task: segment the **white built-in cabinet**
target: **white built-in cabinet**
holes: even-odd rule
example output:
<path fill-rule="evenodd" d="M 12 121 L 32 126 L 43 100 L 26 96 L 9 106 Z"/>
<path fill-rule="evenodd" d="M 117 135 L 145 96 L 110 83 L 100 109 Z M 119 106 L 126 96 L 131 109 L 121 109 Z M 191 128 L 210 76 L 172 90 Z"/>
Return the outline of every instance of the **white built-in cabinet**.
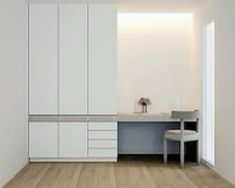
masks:
<path fill-rule="evenodd" d="M 52 122 L 48 123 L 42 122 L 38 122 L 36 123 L 34 122 L 29 124 L 29 157 L 32 158 L 45 158 L 43 159 L 50 158 L 54 159 L 59 158 L 82 158 L 87 157 L 87 122 L 82 122 L 56 123 Z"/>
<path fill-rule="evenodd" d="M 29 71 L 30 83 L 29 87 L 30 95 L 30 114 L 61 114 L 70 115 L 93 114 L 98 115 L 113 114 L 117 114 L 116 67 L 117 19 L 116 6 L 107 4 L 93 4 L 89 5 L 83 4 L 62 4 L 58 5 L 44 4 L 30 4 L 29 39 Z"/>
<path fill-rule="evenodd" d="M 58 6 L 56 5 L 46 4 L 48 5 L 40 4 L 39 5 L 31 4 L 29 12 L 29 31 L 30 29 L 29 36 L 29 100 L 30 104 L 29 113 L 32 114 L 58 114 Z"/>
<path fill-rule="evenodd" d="M 29 123 L 29 156 L 31 160 L 46 160 L 87 159 L 106 158 L 113 159 L 117 159 L 117 122 L 97 122 L 86 120 L 82 122 L 74 120 L 66 122 L 63 118 L 66 117 L 97 115 L 114 115 L 117 113 L 116 82 L 117 14 L 115 5 L 105 4 L 30 4 L 29 9 L 29 115 L 41 117 L 53 117 L 50 122 L 41 121 L 37 122 L 34 121 Z"/>
<path fill-rule="evenodd" d="M 115 122 L 90 122 L 88 125 L 88 157 L 104 157 L 117 158 L 117 123 Z"/>
<path fill-rule="evenodd" d="M 87 65 L 88 67 L 87 58 L 87 5 L 83 4 L 64 4 L 59 6 L 59 114 L 87 114 Z"/>
<path fill-rule="evenodd" d="M 90 5 L 89 8 L 89 114 L 116 114 L 117 110 L 117 104 L 116 77 L 117 71 L 116 66 L 117 56 L 116 58 L 117 44 L 117 22 L 116 7 L 112 5 L 106 5 L 101 4 L 97 5 Z"/>
<path fill-rule="evenodd" d="M 29 157 L 32 158 L 57 158 L 58 156 L 58 123 L 51 122 L 49 123 L 41 122 L 35 123 L 35 122 L 29 124 Z"/>
<path fill-rule="evenodd" d="M 59 157 L 62 158 L 80 158 L 87 157 L 87 125 L 86 121 L 85 123 L 78 122 L 80 123 L 75 122 L 69 123 L 59 123 Z"/>
<path fill-rule="evenodd" d="M 62 159 L 79 159 L 92 158 L 90 159 L 99 158 L 108 158 L 117 159 L 117 122 L 61 122 L 57 123 L 53 122 L 29 122 L 29 157 L 34 160 L 39 160 Z"/>

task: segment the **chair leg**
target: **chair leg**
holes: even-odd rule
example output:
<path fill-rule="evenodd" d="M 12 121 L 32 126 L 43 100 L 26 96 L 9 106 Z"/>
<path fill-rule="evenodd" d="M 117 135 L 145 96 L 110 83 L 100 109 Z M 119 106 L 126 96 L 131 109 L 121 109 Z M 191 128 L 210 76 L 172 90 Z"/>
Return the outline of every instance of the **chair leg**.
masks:
<path fill-rule="evenodd" d="M 199 166 L 201 161 L 200 150 L 200 142 L 198 139 L 197 144 L 197 163 Z"/>
<path fill-rule="evenodd" d="M 180 143 L 180 164 L 181 168 L 184 168 L 184 153 L 185 155 L 184 148 L 184 141 L 181 140 Z"/>
<path fill-rule="evenodd" d="M 167 162 L 167 141 L 165 137 L 164 136 L 163 147 L 164 161 L 165 165 Z"/>

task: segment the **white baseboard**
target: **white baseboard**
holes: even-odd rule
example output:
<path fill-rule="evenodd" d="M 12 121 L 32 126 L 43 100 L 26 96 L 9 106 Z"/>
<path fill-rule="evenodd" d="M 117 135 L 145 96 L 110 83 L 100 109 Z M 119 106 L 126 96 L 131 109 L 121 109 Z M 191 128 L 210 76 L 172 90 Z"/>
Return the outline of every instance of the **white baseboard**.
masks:
<path fill-rule="evenodd" d="M 30 158 L 30 162 L 117 162 L 117 158 L 61 158 L 63 159 L 55 158 Z"/>

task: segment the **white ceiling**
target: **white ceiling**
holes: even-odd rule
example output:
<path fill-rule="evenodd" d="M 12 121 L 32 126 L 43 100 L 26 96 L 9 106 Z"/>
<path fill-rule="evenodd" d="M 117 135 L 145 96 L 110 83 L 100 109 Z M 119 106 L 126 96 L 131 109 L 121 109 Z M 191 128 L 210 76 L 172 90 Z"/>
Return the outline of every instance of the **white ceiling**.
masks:
<path fill-rule="evenodd" d="M 193 11 L 196 7 L 208 0 L 27 0 L 30 2 L 43 3 L 47 2 L 52 3 L 62 2 L 60 3 L 71 3 L 75 2 L 82 3 L 117 3 L 119 12 L 189 12 Z"/>
<path fill-rule="evenodd" d="M 120 4 L 119 5 L 119 10 L 122 12 L 190 12 L 192 11 L 203 2 L 206 0 L 123 0 L 119 0 Z"/>

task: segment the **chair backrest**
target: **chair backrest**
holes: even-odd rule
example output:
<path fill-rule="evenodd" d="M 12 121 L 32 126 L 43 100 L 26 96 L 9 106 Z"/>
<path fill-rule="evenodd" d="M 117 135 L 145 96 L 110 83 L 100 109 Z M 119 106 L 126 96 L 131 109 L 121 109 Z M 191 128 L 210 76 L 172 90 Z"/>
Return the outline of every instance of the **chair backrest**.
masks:
<path fill-rule="evenodd" d="M 171 115 L 173 119 L 189 120 L 195 120 L 199 119 L 199 111 L 197 110 L 193 111 L 172 111 L 172 114 Z"/>

